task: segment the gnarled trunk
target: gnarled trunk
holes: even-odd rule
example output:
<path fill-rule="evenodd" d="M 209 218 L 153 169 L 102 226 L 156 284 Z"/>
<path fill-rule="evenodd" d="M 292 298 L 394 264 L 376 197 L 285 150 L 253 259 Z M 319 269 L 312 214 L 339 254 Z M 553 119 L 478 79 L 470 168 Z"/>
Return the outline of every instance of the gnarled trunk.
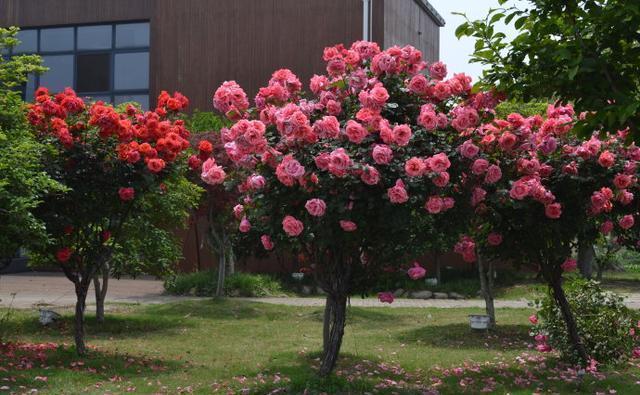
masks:
<path fill-rule="evenodd" d="M 86 299 L 90 282 L 90 280 L 86 281 L 83 280 L 75 282 L 75 289 L 77 300 L 75 310 L 74 333 L 74 337 L 76 348 L 77 355 L 83 356 L 87 354 L 87 350 L 84 339 L 85 335 L 84 320 L 84 316 L 86 304 Z"/>
<path fill-rule="evenodd" d="M 484 259 L 479 254 L 477 258 L 477 263 L 479 274 L 482 295 L 485 301 L 485 307 L 486 313 L 490 318 L 490 323 L 493 328 L 496 322 L 495 317 L 495 312 L 493 292 L 493 265 L 491 261 L 489 261 L 487 271 L 484 267 Z"/>
<path fill-rule="evenodd" d="M 346 293 L 340 292 L 328 293 L 326 301 L 323 340 L 323 352 L 319 374 L 326 377 L 334 368 L 338 357 L 342 342 L 346 320 L 346 309 L 347 297 Z"/>
<path fill-rule="evenodd" d="M 578 249 L 577 264 L 580 272 L 583 277 L 589 279 L 592 277 L 593 271 L 593 263 L 595 259 L 595 252 L 593 244 L 590 240 L 580 239 L 578 245 Z"/>
<path fill-rule="evenodd" d="M 224 297 L 224 288 L 226 273 L 226 263 L 225 250 L 224 246 L 221 246 L 219 255 L 218 274 L 216 293 L 216 297 Z"/>
<path fill-rule="evenodd" d="M 566 325 L 568 335 L 574 349 L 581 360 L 581 365 L 585 367 L 589 360 L 588 354 L 579 334 L 576 321 L 562 286 L 562 282 L 561 273 L 552 273 L 548 279 L 553 293 L 554 298 L 560 310 Z"/>

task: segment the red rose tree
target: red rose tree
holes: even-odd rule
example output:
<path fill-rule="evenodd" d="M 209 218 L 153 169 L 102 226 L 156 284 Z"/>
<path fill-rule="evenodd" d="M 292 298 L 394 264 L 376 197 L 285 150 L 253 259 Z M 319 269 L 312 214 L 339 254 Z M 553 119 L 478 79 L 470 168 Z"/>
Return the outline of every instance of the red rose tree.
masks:
<path fill-rule="evenodd" d="M 283 249 L 303 257 L 327 296 L 325 312 L 324 347 L 320 373 L 326 376 L 335 366 L 344 331 L 347 299 L 352 294 L 366 291 L 373 278 L 385 269 L 401 268 L 428 246 L 424 230 L 451 211 L 469 206 L 469 198 L 459 199 L 465 192 L 458 156 L 467 154 L 454 149 L 463 134 L 477 126 L 494 103 L 491 94 L 471 94 L 470 78 L 458 73 L 448 79 L 446 69 L 440 62 L 429 66 L 422 60 L 421 52 L 410 46 L 390 48 L 382 52 L 376 43 L 356 42 L 348 49 L 340 45 L 324 49 L 324 59 L 327 63 L 327 75 L 312 76 L 309 87 L 313 95 L 303 99 L 302 84 L 291 71 L 284 69 L 275 72 L 266 87 L 260 89 L 251 108 L 243 90 L 233 81 L 225 82 L 214 94 L 214 106 L 236 123 L 221 132 L 222 143 L 233 164 L 233 177 L 225 182 L 233 183 L 241 193 L 240 204 L 234 209 L 240 232 L 261 242 L 265 250 Z M 224 171 L 211 162 L 203 172 L 203 179 L 213 184 L 223 181 Z M 410 273 L 415 279 L 425 275 L 418 264 Z M 393 296 L 384 292 L 379 299 L 390 302 Z"/>
<path fill-rule="evenodd" d="M 183 152 L 189 147 L 189 134 L 178 114 L 189 105 L 187 98 L 178 93 L 172 96 L 164 92 L 158 97 L 158 107 L 153 111 L 144 112 L 129 104 L 121 111 L 101 102 L 87 104 L 70 89 L 52 96 L 44 87 L 36 92 L 35 104 L 30 105 L 28 119 L 36 130 L 37 138 L 48 146 L 46 170 L 52 177 L 68 188 L 68 192 L 48 195 L 36 214 L 45 222 L 50 241 L 47 247 L 34 252 L 34 257 L 45 263 L 57 263 L 70 281 L 74 283 L 77 298 L 75 326 L 75 341 L 78 354 L 85 354 L 84 331 L 84 311 L 88 288 L 92 280 L 123 246 L 123 228 L 129 219 L 137 216 L 146 197 L 162 198 L 168 184 L 186 169 Z"/>
<path fill-rule="evenodd" d="M 578 140 L 572 130 L 576 120 L 572 106 L 549 106 L 546 117 L 538 115 L 526 118 L 518 114 L 511 114 L 505 119 L 496 119 L 477 128 L 460 147 L 461 152 L 472 146 L 476 147 L 463 158 L 469 176 L 468 183 L 474 197 L 475 214 L 471 222 L 471 236 L 463 236 L 455 249 L 468 261 L 475 261 L 477 249 L 481 255 L 538 266 L 560 310 L 576 354 L 584 365 L 590 360 L 589 351 L 584 346 L 574 318 L 574 313 L 566 298 L 562 285 L 563 272 L 575 270 L 577 264 L 571 257 L 580 237 L 597 232 L 617 234 L 620 242 L 636 246 L 638 205 L 637 162 L 640 158 L 640 148 L 625 144 L 627 130 L 614 133 L 595 133 L 588 141 Z"/>

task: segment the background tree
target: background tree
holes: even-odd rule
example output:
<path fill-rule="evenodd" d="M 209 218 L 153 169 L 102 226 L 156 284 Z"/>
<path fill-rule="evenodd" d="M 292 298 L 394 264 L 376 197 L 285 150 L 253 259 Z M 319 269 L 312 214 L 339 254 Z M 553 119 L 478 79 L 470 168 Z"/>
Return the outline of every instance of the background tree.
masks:
<path fill-rule="evenodd" d="M 75 335 L 76 351 L 81 355 L 87 353 L 84 338 L 84 309 L 89 285 L 108 263 L 128 249 L 127 239 L 131 237 L 130 226 L 145 216 L 150 199 L 168 197 L 165 192 L 168 183 L 179 178 L 187 170 L 183 153 L 189 146 L 189 133 L 179 115 L 188 104 L 188 99 L 177 92 L 172 96 L 163 91 L 158 100 L 158 106 L 154 111 L 142 112 L 136 106 L 128 105 L 122 113 L 100 101 L 87 106 L 70 88 L 51 96 L 46 88 L 39 88 L 35 96 L 35 102 L 30 108 L 28 119 L 37 131 L 38 140 L 47 145 L 46 172 L 67 187 L 68 192 L 48 194 L 37 210 L 38 217 L 45 222 L 50 241 L 46 246 L 34 250 L 33 260 L 42 263 L 57 263 L 70 281 L 74 283 L 77 300 L 75 312 Z M 171 214 L 161 212 L 156 215 L 180 215 L 182 208 Z"/>
<path fill-rule="evenodd" d="M 483 87 L 494 86 L 512 98 L 518 98 L 526 100 L 551 98 L 573 103 L 578 112 L 586 112 L 575 129 L 587 138 L 594 129 L 617 130 L 629 127 L 631 131 L 630 137 L 640 142 L 640 75 L 637 71 L 640 66 L 640 37 L 636 27 L 640 25 L 640 5 L 637 1 L 617 0 L 530 0 L 516 2 L 515 6 L 492 9 L 484 20 L 466 21 L 456 29 L 457 37 L 468 36 L 476 39 L 475 50 L 470 60 L 487 66 L 482 78 Z M 509 42 L 496 26 L 501 21 L 508 25 L 512 23 L 518 35 Z M 505 5 L 509 0 L 497 0 L 498 5 Z"/>
<path fill-rule="evenodd" d="M 21 98 L 20 88 L 26 83 L 28 74 L 42 72 L 46 69 L 41 66 L 41 59 L 34 55 L 20 55 L 10 59 L 0 56 L 0 269 L 9 264 L 19 248 L 45 242 L 46 236 L 43 223 L 33 216 L 32 211 L 41 201 L 43 195 L 51 191 L 61 191 L 63 187 L 43 172 L 42 153 L 45 148 L 34 139 L 26 119 L 26 107 Z M 19 43 L 16 39 L 17 28 L 0 28 L 0 53 Z"/>

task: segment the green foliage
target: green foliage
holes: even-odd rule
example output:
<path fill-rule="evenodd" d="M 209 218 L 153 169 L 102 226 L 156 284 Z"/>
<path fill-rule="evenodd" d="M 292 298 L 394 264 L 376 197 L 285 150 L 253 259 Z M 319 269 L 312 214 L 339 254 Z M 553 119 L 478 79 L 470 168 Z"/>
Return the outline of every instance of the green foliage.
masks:
<path fill-rule="evenodd" d="M 278 295 L 283 293 L 282 287 L 279 281 L 268 275 L 237 272 L 225 278 L 225 294 L 233 296 L 256 297 Z M 217 272 L 212 270 L 192 273 L 181 273 L 173 276 L 166 280 L 164 285 L 167 292 L 176 295 L 184 295 L 211 296 L 215 295 L 217 279 Z"/>
<path fill-rule="evenodd" d="M 62 187 L 43 172 L 41 158 L 44 147 L 35 141 L 25 118 L 25 107 L 19 92 L 15 90 L 26 82 L 28 74 L 45 71 L 38 56 L 17 56 L 10 59 L 0 58 L 0 258 L 11 258 L 20 246 L 27 246 L 44 242 L 45 236 L 43 224 L 32 215 L 32 210 L 40 204 L 42 195 L 52 191 L 61 191 Z M 17 28 L 6 29 L 0 28 L 0 51 L 18 43 L 15 38 Z"/>
<path fill-rule="evenodd" d="M 574 103 L 578 111 L 592 111 L 580 125 L 583 134 L 588 135 L 595 128 L 601 125 L 612 131 L 630 127 L 636 142 L 640 140 L 640 77 L 637 71 L 640 66 L 640 42 L 637 28 L 640 23 L 640 2 L 624 0 L 572 0 L 560 2 L 555 0 L 538 0 L 529 2 L 528 8 L 509 7 L 492 9 L 484 20 L 468 20 L 456 29 L 457 37 L 472 37 L 476 39 L 475 50 L 470 62 L 480 63 L 488 67 L 483 74 L 483 86 L 495 86 L 512 96 L 526 101 L 539 98 L 556 98 Z M 518 35 L 510 42 L 505 42 L 505 35 L 495 28 L 498 22 L 514 25 Z M 499 5 L 505 4 L 506 0 L 498 0 Z"/>
<path fill-rule="evenodd" d="M 541 115 L 545 114 L 548 104 L 548 103 L 540 101 L 521 102 L 513 101 L 506 101 L 499 103 L 495 110 L 496 112 L 496 117 L 503 119 L 506 119 L 507 116 L 512 113 L 518 113 L 526 117 L 536 115 Z"/>
<path fill-rule="evenodd" d="M 638 322 L 638 314 L 629 309 L 624 305 L 622 297 L 602 289 L 598 282 L 577 278 L 566 284 L 565 290 L 567 298 L 574 313 L 579 333 L 589 355 L 601 364 L 616 364 L 627 360 L 630 356 L 635 345 L 638 341 L 631 331 L 640 329 L 636 327 Z M 560 311 L 551 295 L 547 296 L 539 302 L 540 308 L 538 313 L 540 320 L 535 329 L 539 333 L 549 335 L 549 345 L 560 351 L 563 357 L 572 362 L 578 362 L 579 358 L 567 335 L 566 325 Z"/>
<path fill-rule="evenodd" d="M 229 125 L 229 121 L 212 112 L 208 112 L 196 110 L 187 121 L 187 125 L 190 131 L 194 133 L 198 133 L 214 131 L 218 131 L 224 127 Z"/>

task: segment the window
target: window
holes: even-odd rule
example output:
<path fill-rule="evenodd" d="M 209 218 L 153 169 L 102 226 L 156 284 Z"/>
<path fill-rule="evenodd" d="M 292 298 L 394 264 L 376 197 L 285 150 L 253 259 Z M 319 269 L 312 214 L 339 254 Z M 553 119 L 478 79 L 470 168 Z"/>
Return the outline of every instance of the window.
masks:
<path fill-rule="evenodd" d="M 34 90 L 40 86 L 45 86 L 53 92 L 62 90 L 66 87 L 73 87 L 79 95 L 86 98 L 119 104 L 128 101 L 137 101 L 147 110 L 149 106 L 149 22 L 128 23 L 106 24 L 25 29 L 20 31 L 17 38 L 22 42 L 12 50 L 10 55 L 37 53 L 42 56 L 44 65 L 50 70 L 39 76 L 30 76 L 25 88 L 25 100 L 32 101 Z"/>

